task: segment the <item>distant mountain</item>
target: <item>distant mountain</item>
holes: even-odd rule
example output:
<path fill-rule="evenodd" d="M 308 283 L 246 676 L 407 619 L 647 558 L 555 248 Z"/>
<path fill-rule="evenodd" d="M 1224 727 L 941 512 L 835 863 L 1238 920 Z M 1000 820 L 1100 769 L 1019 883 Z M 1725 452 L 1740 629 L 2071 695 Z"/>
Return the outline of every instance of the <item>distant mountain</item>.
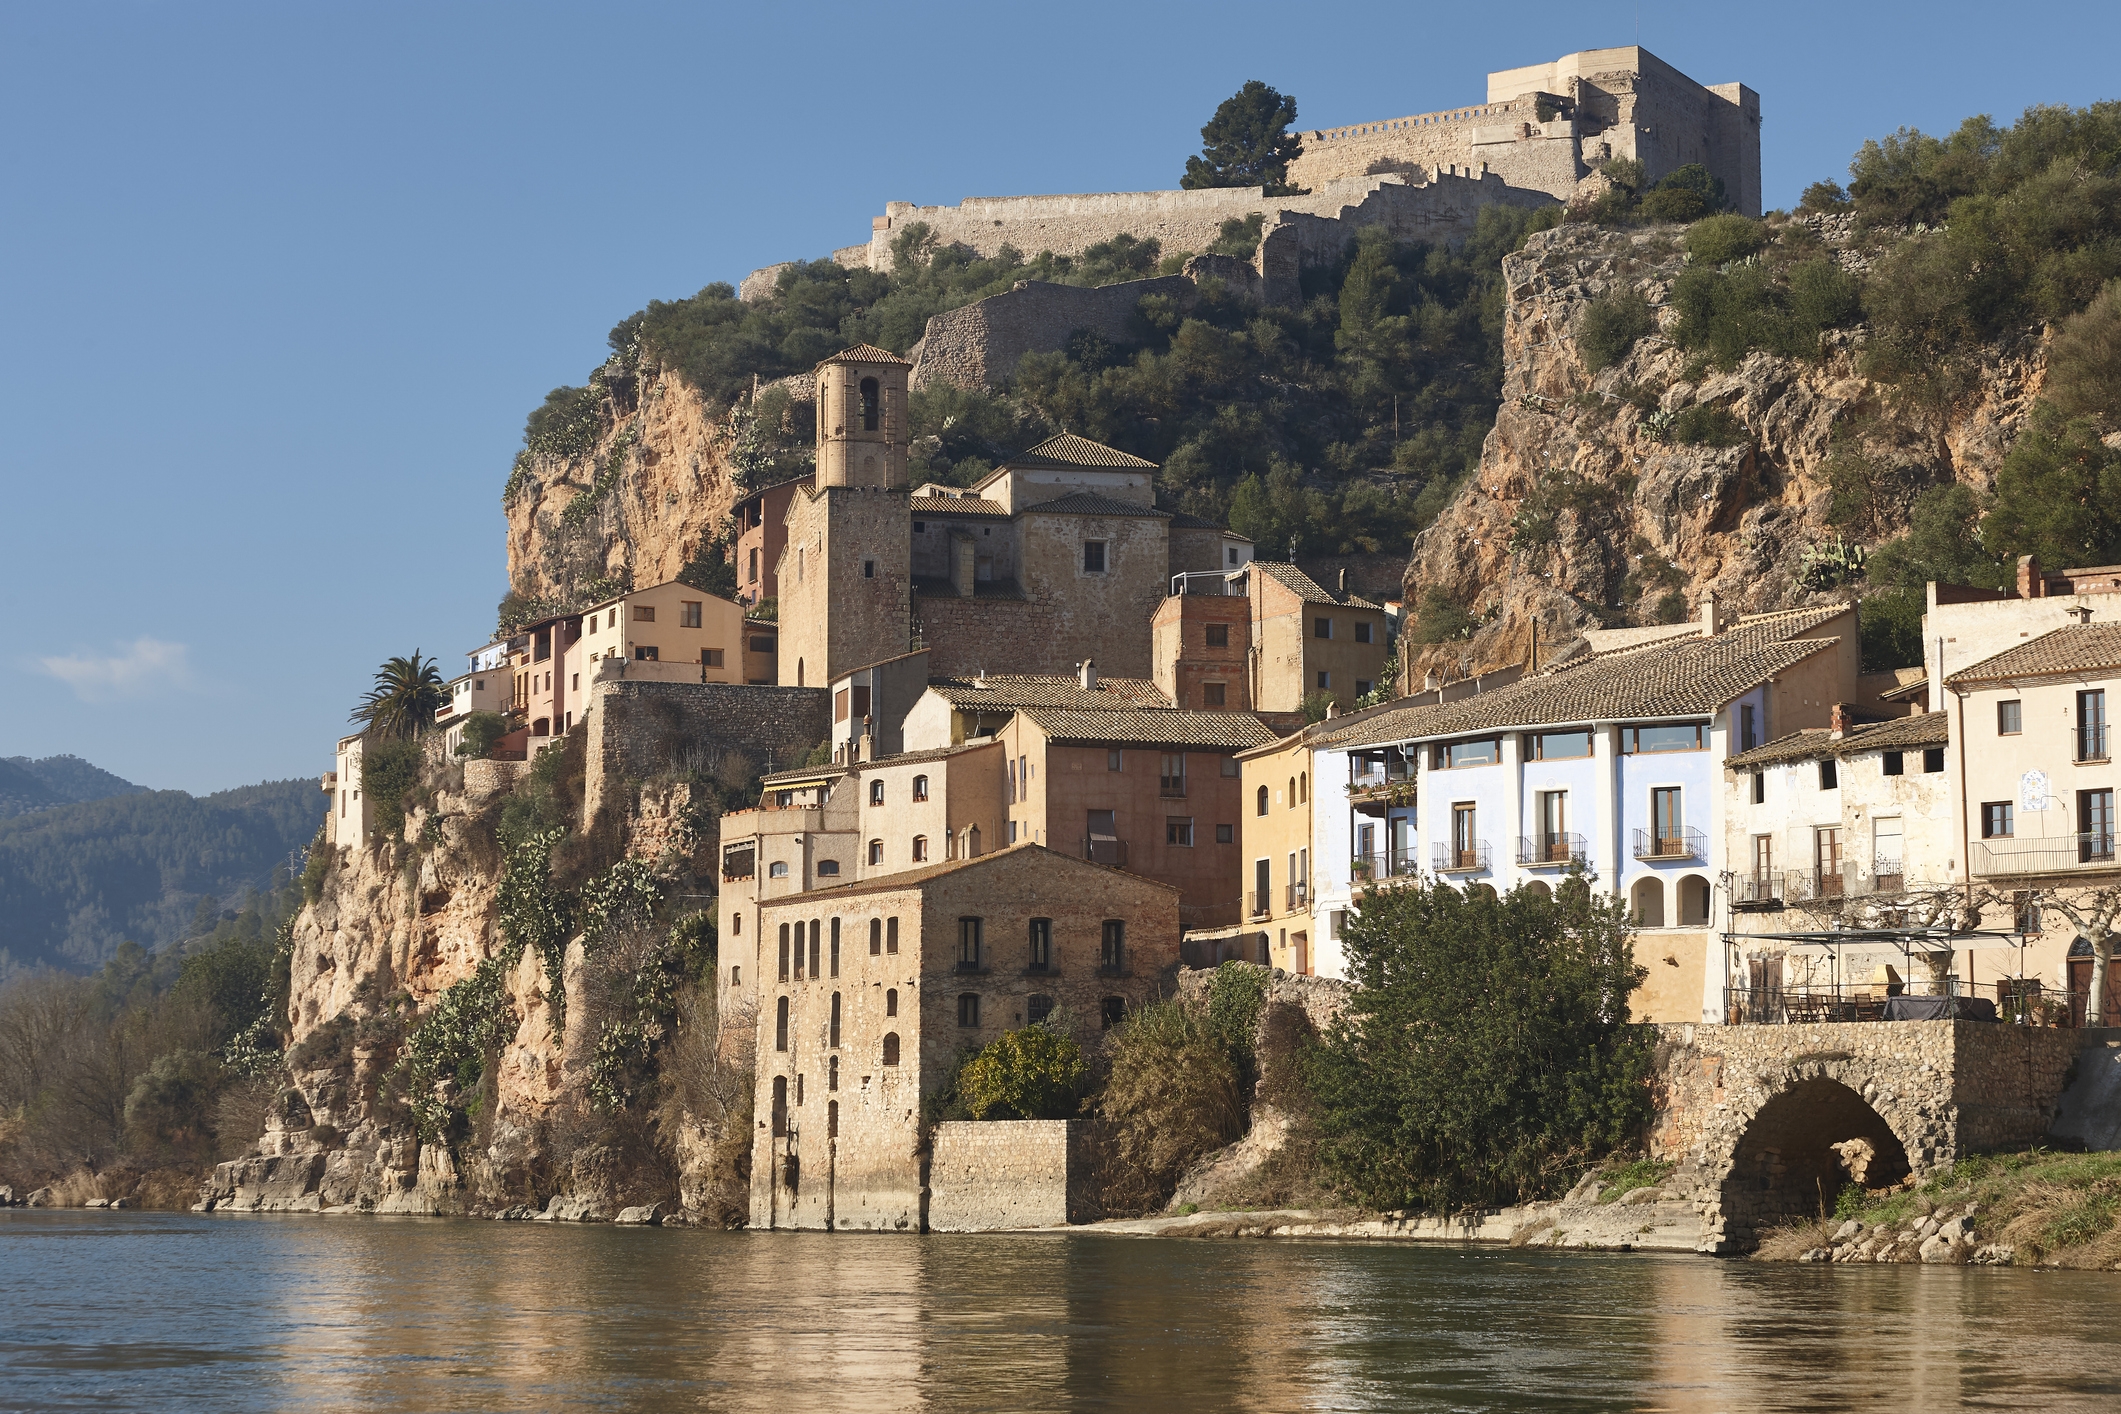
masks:
<path fill-rule="evenodd" d="M 129 792 L 81 802 L 48 802 L 0 823 L 0 977 L 45 964 L 79 971 L 100 966 L 127 938 L 153 950 L 186 937 L 201 916 L 239 902 L 250 888 L 267 889 L 275 867 L 295 863 L 314 836 L 326 806 L 314 778 L 267 782 L 197 798 L 181 791 L 143 791 L 74 758 L 49 758 L 34 767 L 68 762 L 53 773 L 58 785 L 26 769 L 18 758 L 1 762 L 0 791 L 25 778 L 50 796 L 98 777 Z"/>
<path fill-rule="evenodd" d="M 144 792 L 147 788 L 131 783 L 74 755 L 59 755 L 38 759 L 21 756 L 0 758 L 0 820 L 59 804 L 82 803 Z"/>

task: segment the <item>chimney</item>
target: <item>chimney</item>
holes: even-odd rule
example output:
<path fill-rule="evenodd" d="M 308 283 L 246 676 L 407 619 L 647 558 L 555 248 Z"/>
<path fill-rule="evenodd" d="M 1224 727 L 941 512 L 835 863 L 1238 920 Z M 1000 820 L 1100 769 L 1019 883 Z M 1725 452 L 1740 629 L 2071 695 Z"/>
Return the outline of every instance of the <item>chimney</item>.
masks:
<path fill-rule="evenodd" d="M 2045 584 L 2040 565 L 2034 555 L 2020 556 L 2017 563 L 2017 595 L 2022 600 L 2044 596 Z"/>
<path fill-rule="evenodd" d="M 1704 596 L 1700 611 L 1701 636 L 1705 638 L 1714 637 L 1719 631 L 1718 606 L 1715 594 L 1711 592 Z"/>
<path fill-rule="evenodd" d="M 1348 590 L 1348 572 L 1346 567 L 1342 566 L 1338 573 L 1338 596 L 1343 599 L 1347 598 Z"/>
<path fill-rule="evenodd" d="M 1830 738 L 1839 740 L 1843 737 L 1851 724 L 1852 709 L 1850 704 L 1835 702 L 1830 708 Z"/>
<path fill-rule="evenodd" d="M 1078 666 L 1079 685 L 1083 691 L 1094 691 L 1099 687 L 1096 667 L 1093 659 L 1085 659 Z"/>

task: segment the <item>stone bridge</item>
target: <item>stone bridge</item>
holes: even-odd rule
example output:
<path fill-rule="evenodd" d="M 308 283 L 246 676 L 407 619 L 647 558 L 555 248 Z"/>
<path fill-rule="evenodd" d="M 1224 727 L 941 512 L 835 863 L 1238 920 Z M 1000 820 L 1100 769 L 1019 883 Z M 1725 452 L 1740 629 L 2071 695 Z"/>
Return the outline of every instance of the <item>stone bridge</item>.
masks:
<path fill-rule="evenodd" d="M 1840 1189 L 1853 1177 L 1875 1188 L 1909 1175 L 1922 1179 L 1972 1153 L 2040 1142 L 2047 1135 L 2082 1045 L 2104 1034 L 1967 1021 L 1665 1026 L 1658 1056 L 1658 1113 L 1649 1143 L 1652 1156 L 1676 1163 L 1669 1189 L 1692 1194 L 1702 1217 L 1701 1251 L 1723 1253 L 1750 1250 L 1763 1230 L 1791 1218 L 1830 1213 Z"/>

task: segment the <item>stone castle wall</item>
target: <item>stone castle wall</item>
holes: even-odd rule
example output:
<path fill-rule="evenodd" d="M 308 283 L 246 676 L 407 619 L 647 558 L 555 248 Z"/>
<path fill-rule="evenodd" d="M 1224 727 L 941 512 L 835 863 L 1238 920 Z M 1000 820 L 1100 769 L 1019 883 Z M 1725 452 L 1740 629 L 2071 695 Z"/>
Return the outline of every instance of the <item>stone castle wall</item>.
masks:
<path fill-rule="evenodd" d="M 1094 333 L 1116 344 L 1140 343 L 1144 333 L 1136 328 L 1136 305 L 1147 295 L 1163 295 L 1189 308 L 1199 291 L 1195 281 L 1180 274 L 1091 288 L 1041 281 L 1021 281 L 1010 291 L 929 318 L 923 338 L 910 353 L 915 362 L 911 385 L 917 390 L 942 384 L 970 389 L 999 387 L 1007 381 L 1025 354 L 1059 349 L 1077 331 Z"/>
<path fill-rule="evenodd" d="M 929 1230 L 936 1232 L 976 1232 L 1059 1225 L 1090 1220 L 1095 1212 L 1095 1195 L 1089 1191 L 1092 1166 L 1085 1126 L 1080 1121 L 958 1121 L 937 1125 L 931 1144 Z"/>
<path fill-rule="evenodd" d="M 748 755 L 759 770 L 795 764 L 829 734 L 829 694 L 822 688 L 789 688 L 722 684 L 605 680 L 594 684 L 583 728 L 589 733 L 586 756 L 585 819 L 593 819 L 605 805 L 618 806 L 626 782 L 636 782 L 684 764 L 688 755 L 711 767 L 708 758 L 725 751 Z"/>

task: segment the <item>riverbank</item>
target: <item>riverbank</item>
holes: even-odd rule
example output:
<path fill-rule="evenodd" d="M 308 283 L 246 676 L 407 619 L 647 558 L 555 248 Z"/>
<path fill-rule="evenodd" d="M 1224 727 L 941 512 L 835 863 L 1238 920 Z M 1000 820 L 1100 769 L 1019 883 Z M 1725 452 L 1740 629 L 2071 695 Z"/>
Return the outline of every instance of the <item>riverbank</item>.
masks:
<path fill-rule="evenodd" d="M 1212 1211 L 1106 1221 L 1065 1229 L 1070 1232 L 1123 1237 L 1265 1238 L 1462 1243 L 1594 1251 L 1699 1251 L 1701 1216 L 1693 1202 L 1658 1196 L 1636 1203 L 1561 1200 L 1455 1216 L 1306 1209 Z"/>

